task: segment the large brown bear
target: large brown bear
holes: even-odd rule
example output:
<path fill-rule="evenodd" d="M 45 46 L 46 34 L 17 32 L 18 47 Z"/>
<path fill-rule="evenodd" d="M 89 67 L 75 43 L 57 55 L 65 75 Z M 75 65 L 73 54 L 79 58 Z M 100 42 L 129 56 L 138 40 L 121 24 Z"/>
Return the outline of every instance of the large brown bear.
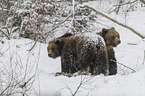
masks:
<path fill-rule="evenodd" d="M 109 70 L 109 66 L 108 61 L 106 48 L 103 42 L 102 41 L 101 37 L 98 37 L 95 41 L 87 37 L 81 36 L 73 36 L 69 33 L 68 33 L 49 42 L 49 44 L 47 48 L 48 54 L 49 57 L 54 59 L 60 56 L 61 58 L 61 73 L 72 74 L 76 72 L 87 72 L 92 74 L 93 75 L 97 75 L 101 73 L 105 74 L 103 75 L 108 75 Z"/>
<path fill-rule="evenodd" d="M 115 47 L 122 42 L 120 40 L 120 35 L 119 34 L 115 29 L 113 26 L 112 28 L 108 29 L 103 28 L 101 32 L 100 33 L 96 33 L 100 35 L 104 38 L 106 44 L 108 56 L 109 64 L 109 75 L 116 75 L 117 73 L 117 61 L 115 57 L 115 53 L 113 49 L 113 47 Z"/>

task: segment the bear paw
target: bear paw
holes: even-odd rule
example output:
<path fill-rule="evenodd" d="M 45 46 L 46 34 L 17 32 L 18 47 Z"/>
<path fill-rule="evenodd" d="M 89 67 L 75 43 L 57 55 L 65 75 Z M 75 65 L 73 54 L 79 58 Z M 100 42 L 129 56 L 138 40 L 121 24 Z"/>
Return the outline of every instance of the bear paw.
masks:
<path fill-rule="evenodd" d="M 60 72 L 58 72 L 54 75 L 57 76 L 64 75 L 62 76 L 72 77 L 74 75 L 70 73 Z"/>

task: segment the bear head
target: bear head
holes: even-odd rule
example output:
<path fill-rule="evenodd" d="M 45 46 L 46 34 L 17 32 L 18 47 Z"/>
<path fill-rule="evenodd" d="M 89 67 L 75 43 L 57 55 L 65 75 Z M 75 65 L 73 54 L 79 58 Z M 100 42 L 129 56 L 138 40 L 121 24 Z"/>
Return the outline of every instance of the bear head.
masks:
<path fill-rule="evenodd" d="M 54 59 L 60 56 L 61 54 L 61 48 L 60 50 L 61 46 L 61 39 L 55 39 L 57 40 L 49 41 L 48 48 L 47 46 L 48 55 L 49 57 Z"/>
<path fill-rule="evenodd" d="M 104 38 L 107 48 L 108 47 L 116 47 L 117 45 L 121 43 L 120 36 L 118 32 L 116 31 L 114 27 L 113 27 L 109 29 L 106 29 L 104 27 L 100 33 L 96 33 L 100 35 Z"/>
<path fill-rule="evenodd" d="M 63 39 L 68 38 L 74 35 L 71 33 L 66 33 L 60 37 L 57 38 L 51 41 L 50 40 L 47 48 L 48 54 L 49 57 L 54 59 L 60 56 L 61 54 L 62 48 L 64 44 L 63 40 L 64 41 Z"/>
<path fill-rule="evenodd" d="M 48 53 L 48 55 L 49 57 L 54 59 L 60 56 L 61 54 L 62 48 L 64 44 L 64 41 L 66 40 L 63 40 L 68 38 L 74 35 L 71 33 L 66 33 L 60 37 L 57 38 L 49 42 L 47 49 Z"/>

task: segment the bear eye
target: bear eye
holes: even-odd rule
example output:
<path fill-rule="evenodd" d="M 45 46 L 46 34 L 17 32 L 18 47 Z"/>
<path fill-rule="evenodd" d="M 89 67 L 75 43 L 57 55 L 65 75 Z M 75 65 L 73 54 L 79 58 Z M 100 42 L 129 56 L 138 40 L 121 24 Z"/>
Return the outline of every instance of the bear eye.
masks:
<path fill-rule="evenodd" d="M 51 48 L 52 52 L 55 48 Z"/>
<path fill-rule="evenodd" d="M 115 39 L 115 36 L 112 36 L 112 39 Z"/>

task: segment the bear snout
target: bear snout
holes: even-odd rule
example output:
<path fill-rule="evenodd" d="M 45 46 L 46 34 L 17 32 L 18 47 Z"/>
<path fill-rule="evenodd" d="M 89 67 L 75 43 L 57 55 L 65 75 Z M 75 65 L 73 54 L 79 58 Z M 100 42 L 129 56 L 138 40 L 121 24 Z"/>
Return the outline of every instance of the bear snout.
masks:
<path fill-rule="evenodd" d="M 57 56 L 56 56 L 52 54 L 48 54 L 48 57 L 55 59 Z"/>
<path fill-rule="evenodd" d="M 118 40 L 117 43 L 120 44 L 121 42 L 122 41 Z"/>
<path fill-rule="evenodd" d="M 48 57 L 52 57 L 52 54 L 48 54 Z"/>

